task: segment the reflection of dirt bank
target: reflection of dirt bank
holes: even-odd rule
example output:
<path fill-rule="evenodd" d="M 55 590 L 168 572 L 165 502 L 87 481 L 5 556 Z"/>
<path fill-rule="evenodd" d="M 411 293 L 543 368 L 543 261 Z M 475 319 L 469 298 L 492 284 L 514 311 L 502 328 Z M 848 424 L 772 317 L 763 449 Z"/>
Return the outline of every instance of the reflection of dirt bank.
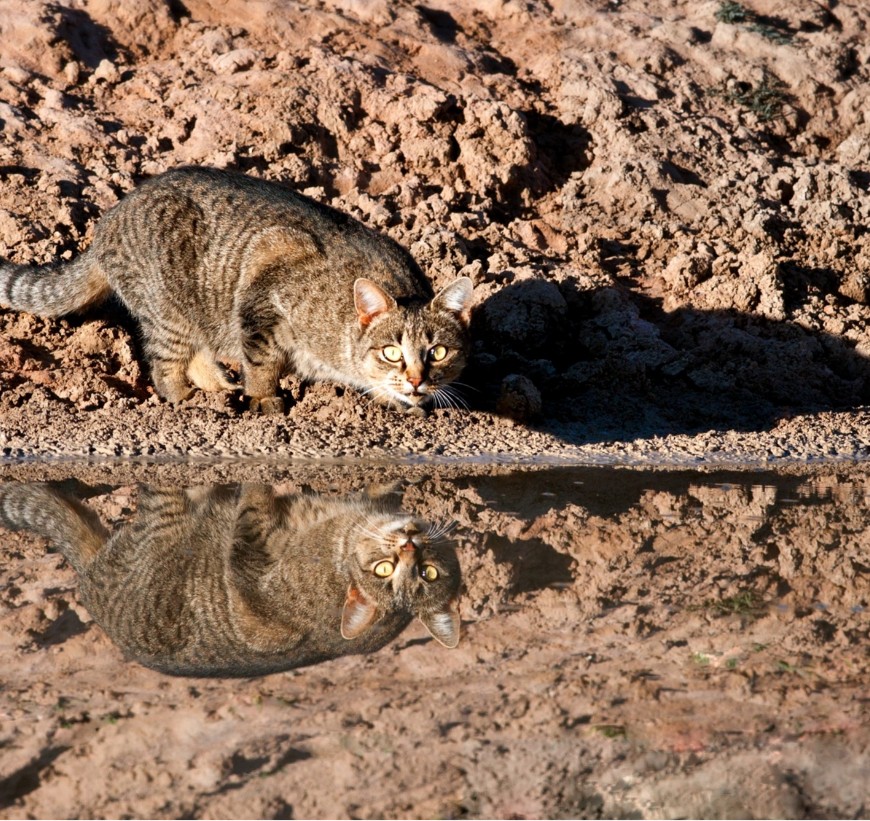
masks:
<path fill-rule="evenodd" d="M 0 761 L 0 803 L 6 816 L 305 817 L 483 816 L 488 817 L 852 817 L 862 814 L 869 737 L 862 701 L 868 669 L 866 533 L 869 527 L 867 471 L 822 469 L 810 475 L 659 473 L 583 470 L 441 474 L 409 469 L 401 506 L 431 519 L 455 518 L 466 587 L 462 604 L 464 635 L 457 650 L 442 649 L 414 626 L 381 652 L 248 681 L 173 679 L 125 661 L 78 602 L 73 572 L 33 536 L 4 533 L 0 589 L 5 687 L 0 697 L 6 737 Z M 326 473 L 252 465 L 235 468 L 235 480 L 262 479 L 265 471 L 286 493 L 311 488 L 338 494 L 370 484 L 373 476 L 348 470 Z M 112 526 L 130 518 L 139 494 L 133 485 L 111 485 L 111 470 L 95 467 L 88 474 L 87 502 Z M 202 483 L 226 475 L 224 465 L 180 475 L 175 467 L 176 484 Z"/>
<path fill-rule="evenodd" d="M 280 421 L 240 417 L 240 405 L 230 397 L 198 397 L 181 409 L 168 408 L 154 397 L 136 351 L 135 326 L 109 305 L 85 319 L 50 321 L 0 310 L 0 450 L 3 454 L 276 453 L 300 455 L 414 452 L 500 452 L 648 458 L 665 449 L 681 461 L 711 450 L 736 458 L 867 454 L 867 417 L 839 413 L 818 423 L 794 413 L 850 409 L 870 399 L 867 222 L 866 58 L 862 39 L 870 13 L 860 5 L 754 0 L 742 15 L 715 2 L 625 4 L 505 2 L 417 6 L 409 2 L 235 2 L 147 0 L 133 5 L 97 0 L 68 4 L 13 0 L 0 9 L 0 255 L 22 262 L 72 254 L 88 242 L 95 219 L 144 177 L 184 163 L 230 166 L 286 182 L 385 231 L 407 246 L 439 286 L 461 271 L 475 281 L 477 345 L 466 398 L 477 413 L 437 412 L 431 420 L 399 420 L 345 391 L 286 383 L 297 402 Z M 488 410 L 533 416 L 543 401 L 536 435 L 493 421 Z M 734 441 L 682 438 L 709 429 L 763 432 Z"/>

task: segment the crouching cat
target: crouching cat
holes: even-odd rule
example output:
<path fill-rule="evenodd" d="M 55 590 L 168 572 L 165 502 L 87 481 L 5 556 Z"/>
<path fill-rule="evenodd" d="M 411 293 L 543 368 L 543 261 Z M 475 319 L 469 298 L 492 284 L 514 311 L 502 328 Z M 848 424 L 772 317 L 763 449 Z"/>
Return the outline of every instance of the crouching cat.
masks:
<path fill-rule="evenodd" d="M 440 643 L 451 648 L 458 645 L 460 570 L 454 547 L 438 538 L 440 531 L 405 513 L 386 512 L 370 498 L 328 498 L 305 495 L 277 495 L 270 486 L 250 485 L 174 490 L 142 489 L 136 515 L 110 536 L 92 509 L 46 484 L 0 484 L 0 526 L 35 531 L 54 542 L 79 575 L 79 597 L 94 619 L 129 658 L 165 673 L 192 676 L 255 676 L 307 665 L 349 654 L 375 651 L 394 639 L 416 616 Z"/>
<path fill-rule="evenodd" d="M 0 306 L 47 316 L 59 316 L 84 309 L 114 292 L 140 323 L 145 352 L 157 393 L 174 404 L 188 397 L 196 386 L 205 391 L 233 390 L 223 363 L 237 364 L 251 409 L 274 414 L 284 410 L 276 389 L 282 372 L 291 366 L 302 379 L 331 380 L 357 388 L 383 403 L 419 413 L 422 406 L 456 404 L 451 384 L 463 369 L 468 353 L 472 282 L 462 276 L 435 294 L 429 281 L 405 250 L 352 218 L 273 183 L 229 171 L 186 166 L 155 177 L 135 189 L 98 221 L 91 246 L 71 262 L 21 266 L 0 260 Z"/>

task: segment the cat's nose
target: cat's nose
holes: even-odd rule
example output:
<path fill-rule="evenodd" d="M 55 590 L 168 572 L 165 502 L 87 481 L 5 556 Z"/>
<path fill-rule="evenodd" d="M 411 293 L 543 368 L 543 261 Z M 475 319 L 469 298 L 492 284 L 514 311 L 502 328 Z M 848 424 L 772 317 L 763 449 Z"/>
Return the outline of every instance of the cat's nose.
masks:
<path fill-rule="evenodd" d="M 406 551 L 413 551 L 416 549 L 416 545 L 413 540 L 409 538 L 401 545 L 401 550 Z"/>
<path fill-rule="evenodd" d="M 419 387 L 423 380 L 422 376 L 408 375 L 407 374 L 406 379 L 415 389 Z"/>

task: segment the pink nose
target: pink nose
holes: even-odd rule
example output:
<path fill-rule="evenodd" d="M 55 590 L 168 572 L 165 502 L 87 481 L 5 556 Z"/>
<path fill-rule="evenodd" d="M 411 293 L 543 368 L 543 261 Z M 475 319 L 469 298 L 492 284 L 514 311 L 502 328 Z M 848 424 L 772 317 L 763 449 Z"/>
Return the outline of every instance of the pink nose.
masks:
<path fill-rule="evenodd" d="M 410 539 L 403 544 L 402 543 L 401 549 L 405 551 L 413 551 L 416 549 L 416 545 Z"/>
<path fill-rule="evenodd" d="M 405 377 L 409 383 L 415 388 L 419 387 L 422 381 L 422 376 L 409 376 Z"/>

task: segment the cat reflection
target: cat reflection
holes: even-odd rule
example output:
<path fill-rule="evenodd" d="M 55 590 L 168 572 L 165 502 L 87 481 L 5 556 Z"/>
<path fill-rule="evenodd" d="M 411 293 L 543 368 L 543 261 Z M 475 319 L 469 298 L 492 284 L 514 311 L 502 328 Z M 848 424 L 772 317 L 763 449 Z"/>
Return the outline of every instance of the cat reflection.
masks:
<path fill-rule="evenodd" d="M 134 660 L 168 674 L 196 676 L 251 676 L 271 673 L 351 654 L 375 651 L 390 642 L 417 616 L 439 643 L 454 648 L 459 640 L 458 598 L 461 574 L 454 547 L 440 538 L 440 531 L 406 513 L 386 511 L 380 501 L 366 497 L 330 498 L 307 495 L 280 495 L 264 484 L 162 491 L 143 487 L 135 517 L 110 535 L 92 509 L 47 484 L 0 484 L 0 524 L 12 529 L 29 529 L 52 540 L 80 576 L 80 598 L 97 623 Z"/>

